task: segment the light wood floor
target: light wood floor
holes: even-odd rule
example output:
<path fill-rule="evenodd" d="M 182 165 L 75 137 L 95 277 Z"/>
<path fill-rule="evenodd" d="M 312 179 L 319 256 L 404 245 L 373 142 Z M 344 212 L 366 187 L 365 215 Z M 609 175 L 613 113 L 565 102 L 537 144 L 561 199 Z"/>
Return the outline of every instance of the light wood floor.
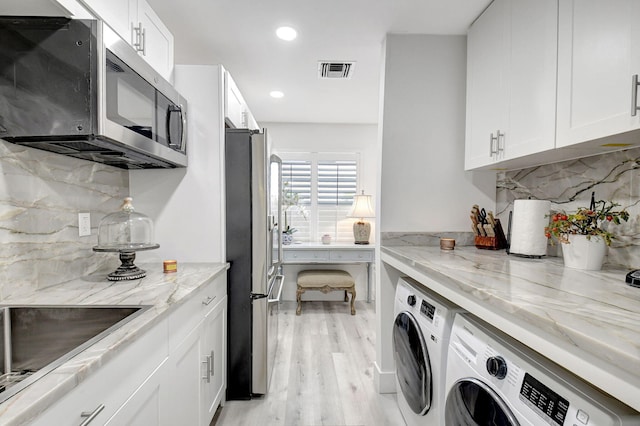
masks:
<path fill-rule="evenodd" d="M 365 426 L 400 426 L 405 424 L 395 402 L 395 394 L 382 395 L 375 392 L 373 381 L 373 365 L 375 358 L 375 321 L 374 304 L 356 300 L 356 316 L 350 315 L 348 302 L 303 302 L 301 317 L 295 315 L 295 302 L 284 302 L 281 306 L 280 339 L 276 362 L 269 393 L 265 396 L 249 401 L 227 401 L 214 422 L 218 426 L 264 425 L 269 426 L 315 426 L 319 425 L 342 426 L 360 425 Z"/>

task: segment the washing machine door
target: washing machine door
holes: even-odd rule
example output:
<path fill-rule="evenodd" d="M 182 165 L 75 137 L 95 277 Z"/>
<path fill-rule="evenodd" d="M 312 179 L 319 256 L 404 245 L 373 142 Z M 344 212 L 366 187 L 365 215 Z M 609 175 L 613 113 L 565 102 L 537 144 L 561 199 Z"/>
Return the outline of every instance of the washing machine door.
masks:
<path fill-rule="evenodd" d="M 418 415 L 425 415 L 431 407 L 432 399 L 432 374 L 428 351 L 423 334 L 415 318 L 410 313 L 402 312 L 396 316 L 393 331 L 393 345 L 397 379 L 403 395 L 410 408 Z"/>
<path fill-rule="evenodd" d="M 472 378 L 458 380 L 452 387 L 447 396 L 445 411 L 445 422 L 446 426 L 519 426 L 518 421 L 504 402 L 491 388 L 479 380 Z"/>

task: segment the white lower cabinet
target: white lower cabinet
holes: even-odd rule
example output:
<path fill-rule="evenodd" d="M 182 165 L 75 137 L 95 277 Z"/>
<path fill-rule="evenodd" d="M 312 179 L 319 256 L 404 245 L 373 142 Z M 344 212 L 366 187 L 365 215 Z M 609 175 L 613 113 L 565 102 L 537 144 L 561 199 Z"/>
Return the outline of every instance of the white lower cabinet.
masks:
<path fill-rule="evenodd" d="M 168 320 L 163 320 L 109 361 L 97 371 L 48 409 L 34 421 L 34 425 L 78 426 L 91 415 L 96 414 L 89 425 L 103 425 L 112 418 L 119 416 L 131 418 L 142 407 L 136 407 L 134 402 L 146 403 L 146 399 L 135 398 L 140 390 L 140 396 L 146 389 L 145 384 L 158 380 L 162 381 L 162 367 L 168 357 L 168 344 L 167 340 Z M 152 405 L 148 405 L 144 411 L 147 417 L 156 416 L 160 417 L 161 412 L 151 413 L 147 412 Z M 111 424 L 129 424 L 125 423 L 111 422 Z"/>
<path fill-rule="evenodd" d="M 152 425 L 156 426 L 197 425 L 208 426 L 224 397 L 226 389 L 226 320 L 227 314 L 226 273 L 222 273 L 196 291 L 189 299 L 149 331 L 145 333 L 38 417 L 32 424 L 46 426 L 77 426 L 92 417 L 88 425 Z"/>
<path fill-rule="evenodd" d="M 226 316 L 227 308 L 226 285 L 226 274 L 214 281 L 188 304 L 184 305 L 171 319 L 169 336 L 171 351 L 169 359 L 169 380 L 171 387 L 169 394 L 171 409 L 167 414 L 168 424 L 202 425 L 208 426 L 223 398 L 226 388 Z M 199 321 L 185 321 L 185 315 L 198 311 Z"/>
<path fill-rule="evenodd" d="M 166 424 L 163 422 L 165 407 L 163 407 L 163 393 L 166 389 L 167 383 L 167 361 L 165 360 L 138 388 L 105 424 L 110 426 L 125 425 L 157 425 Z"/>
<path fill-rule="evenodd" d="M 207 316 L 203 323 L 202 329 L 204 345 L 202 355 L 205 365 L 209 362 L 209 370 L 208 374 L 203 374 L 202 384 L 203 390 L 201 405 L 202 418 L 204 419 L 203 425 L 208 425 L 213 417 L 217 408 L 223 399 L 226 388 L 226 336 L 227 300 L 225 296 Z"/>

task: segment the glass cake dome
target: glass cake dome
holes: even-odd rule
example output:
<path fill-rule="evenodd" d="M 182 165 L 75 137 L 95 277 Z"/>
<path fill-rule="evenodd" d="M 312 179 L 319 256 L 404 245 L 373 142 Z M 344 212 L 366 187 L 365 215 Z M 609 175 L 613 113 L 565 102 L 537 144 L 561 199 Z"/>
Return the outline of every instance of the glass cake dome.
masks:
<path fill-rule="evenodd" d="M 146 276 L 146 272 L 133 264 L 136 251 L 158 249 L 160 245 L 154 242 L 154 228 L 153 221 L 146 215 L 136 212 L 133 206 L 131 197 L 126 197 L 119 211 L 108 214 L 100 221 L 98 232 L 98 245 L 92 249 L 97 252 L 119 252 L 122 264 L 117 270 L 108 275 L 108 279 L 113 281 L 138 279 Z"/>
<path fill-rule="evenodd" d="M 136 212 L 133 206 L 131 197 L 126 197 L 119 211 L 108 214 L 100 221 L 98 232 L 98 248 L 103 249 L 112 249 L 116 251 L 127 250 L 136 250 L 154 248 L 149 246 L 157 246 L 154 241 L 154 228 L 153 221 L 146 215 Z"/>

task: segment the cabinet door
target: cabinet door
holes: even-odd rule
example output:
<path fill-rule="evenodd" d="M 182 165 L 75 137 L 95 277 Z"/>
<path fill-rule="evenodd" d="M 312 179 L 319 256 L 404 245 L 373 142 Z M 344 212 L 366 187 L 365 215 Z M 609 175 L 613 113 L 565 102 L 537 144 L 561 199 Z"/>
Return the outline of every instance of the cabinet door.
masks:
<path fill-rule="evenodd" d="M 164 414 L 168 407 L 162 405 L 163 398 L 161 392 L 165 391 L 164 387 L 172 385 L 166 379 L 166 359 L 144 382 L 105 424 L 106 426 L 133 425 L 156 425 L 158 426 L 170 423 L 165 423 L 166 417 Z"/>
<path fill-rule="evenodd" d="M 208 380 L 203 380 L 202 405 L 202 411 L 201 418 L 203 419 L 202 426 L 208 425 L 214 415 L 216 410 L 222 399 L 226 388 L 226 329 L 227 307 L 227 300 L 226 295 L 207 316 L 204 321 L 202 329 L 203 337 L 203 348 L 202 359 L 209 359 L 210 365 L 210 374 Z"/>
<path fill-rule="evenodd" d="M 566 146 L 640 128 L 640 115 L 632 116 L 632 76 L 639 73 L 638 25 L 640 6 L 637 0 L 564 0 L 560 2 L 559 15 L 558 111 L 557 146 Z"/>
<path fill-rule="evenodd" d="M 148 3 L 144 0 L 137 0 L 137 21 L 141 24 L 144 31 L 144 48 L 142 54 L 146 61 L 167 80 L 171 82 L 173 77 L 174 47 L 174 43 L 173 36 Z"/>
<path fill-rule="evenodd" d="M 244 100 L 238 88 L 230 75 L 227 71 L 225 74 L 225 120 L 230 127 L 237 128 L 246 128 L 244 116 Z"/>
<path fill-rule="evenodd" d="M 135 2 L 132 3 L 130 0 L 82 0 L 93 12 L 113 29 L 121 37 L 129 43 L 132 43 L 132 24 L 137 18 L 137 8 Z"/>
<path fill-rule="evenodd" d="M 496 149 L 496 141 L 491 142 L 491 135 L 496 135 L 501 126 L 504 132 L 506 106 L 507 100 L 504 74 L 506 69 L 505 56 L 508 41 L 506 31 L 506 0 L 496 0 L 491 4 L 469 29 L 468 35 L 467 58 L 467 106 L 465 156 L 465 169 L 471 169 L 493 163 L 498 158 L 494 153 Z"/>
<path fill-rule="evenodd" d="M 200 415 L 201 383 L 206 372 L 206 365 L 201 362 L 201 321 L 174 350 L 169 359 L 169 377 L 170 389 L 167 395 L 171 406 L 167 412 L 167 424 L 174 425 L 198 425 L 202 424 Z"/>
<path fill-rule="evenodd" d="M 555 123 L 557 52 L 558 0 L 512 0 L 509 4 L 510 37 L 509 48 L 509 67 L 503 80 L 509 87 L 508 112 L 509 117 L 504 138 L 504 159 L 511 159 L 555 148 Z"/>

